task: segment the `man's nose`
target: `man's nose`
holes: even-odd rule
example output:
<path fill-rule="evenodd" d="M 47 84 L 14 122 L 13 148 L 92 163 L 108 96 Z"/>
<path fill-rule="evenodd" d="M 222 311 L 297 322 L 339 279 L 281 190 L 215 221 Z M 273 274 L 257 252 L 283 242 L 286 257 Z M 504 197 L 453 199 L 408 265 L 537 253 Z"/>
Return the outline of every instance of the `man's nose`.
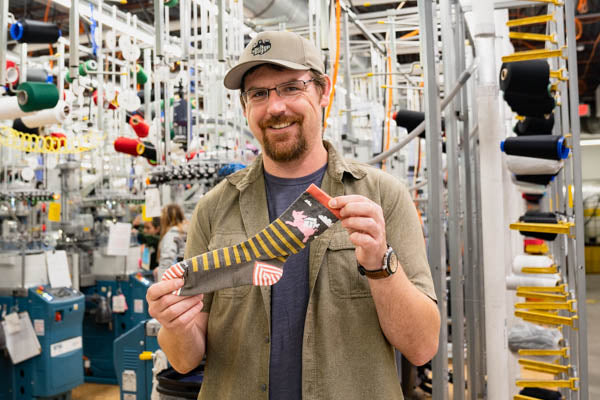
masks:
<path fill-rule="evenodd" d="M 269 94 L 267 101 L 267 110 L 269 114 L 273 115 L 282 114 L 285 110 L 285 100 L 281 97 L 279 95 L 276 90 L 272 89 Z"/>

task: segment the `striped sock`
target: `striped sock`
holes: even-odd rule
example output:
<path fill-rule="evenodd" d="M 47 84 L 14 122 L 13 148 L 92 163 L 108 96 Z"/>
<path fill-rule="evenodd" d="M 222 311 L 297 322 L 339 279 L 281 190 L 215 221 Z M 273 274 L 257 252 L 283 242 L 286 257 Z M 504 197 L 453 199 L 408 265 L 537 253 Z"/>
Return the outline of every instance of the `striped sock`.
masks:
<path fill-rule="evenodd" d="M 247 285 L 263 286 L 276 284 L 283 274 L 283 265 L 289 255 L 297 253 L 339 219 L 339 211 L 328 207 L 329 196 L 315 185 L 311 186 L 299 196 L 282 215 L 257 234 L 246 241 L 232 246 L 210 251 L 171 266 L 163 275 L 162 280 L 184 278 L 185 284 L 177 293 L 181 295 L 189 295 L 212 292 L 217 290 Z"/>

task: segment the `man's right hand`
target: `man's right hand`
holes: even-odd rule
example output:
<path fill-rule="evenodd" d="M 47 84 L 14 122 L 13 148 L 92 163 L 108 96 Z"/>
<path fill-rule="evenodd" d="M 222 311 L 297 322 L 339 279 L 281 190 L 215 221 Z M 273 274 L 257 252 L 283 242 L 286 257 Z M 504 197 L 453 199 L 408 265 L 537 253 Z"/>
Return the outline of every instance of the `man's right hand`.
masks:
<path fill-rule="evenodd" d="M 186 329 L 195 322 L 203 307 L 203 294 L 191 296 L 178 296 L 171 293 L 182 287 L 184 283 L 183 279 L 173 279 L 155 283 L 148 289 L 146 297 L 148 304 L 148 310 L 150 315 L 157 320 L 162 326 L 168 330 L 175 330 Z"/>

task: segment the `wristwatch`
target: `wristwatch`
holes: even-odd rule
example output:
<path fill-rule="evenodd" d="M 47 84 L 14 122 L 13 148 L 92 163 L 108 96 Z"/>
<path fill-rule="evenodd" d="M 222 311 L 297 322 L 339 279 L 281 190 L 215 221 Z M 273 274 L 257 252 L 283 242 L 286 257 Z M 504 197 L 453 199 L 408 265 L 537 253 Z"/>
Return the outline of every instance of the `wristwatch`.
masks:
<path fill-rule="evenodd" d="M 391 246 L 388 244 L 386 253 L 384 255 L 381 269 L 375 270 L 368 270 L 359 264 L 358 266 L 358 270 L 361 275 L 365 276 L 370 279 L 380 279 L 388 277 L 396 272 L 399 264 L 398 260 L 397 255 Z"/>

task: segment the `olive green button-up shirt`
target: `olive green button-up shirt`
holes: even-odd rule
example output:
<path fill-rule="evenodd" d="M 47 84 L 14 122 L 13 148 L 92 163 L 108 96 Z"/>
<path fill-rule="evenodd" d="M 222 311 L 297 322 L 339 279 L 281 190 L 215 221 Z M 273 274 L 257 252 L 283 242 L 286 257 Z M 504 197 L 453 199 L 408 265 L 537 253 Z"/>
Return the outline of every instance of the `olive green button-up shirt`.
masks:
<path fill-rule="evenodd" d="M 303 400 L 341 399 L 403 399 L 396 368 L 394 350 L 381 330 L 367 279 L 359 274 L 353 245 L 346 230 L 337 222 L 311 243 L 309 261 L 309 301 L 305 319 L 302 362 Z M 270 345 L 270 287 L 243 286 L 204 295 L 204 311 L 209 312 L 204 379 L 199 396 L 201 400 L 251 399 L 268 400 Z M 381 205 L 386 222 L 387 241 L 397 252 L 402 267 L 413 284 L 431 298 L 435 298 L 422 232 L 416 211 L 406 187 L 395 178 L 376 168 L 341 158 L 328 142 L 324 142 L 328 152 L 328 164 L 321 188 L 332 197 L 360 193 Z M 186 259 L 210 250 L 239 243 L 256 234 L 269 224 L 262 160 L 260 156 L 250 166 L 230 176 L 201 198 L 191 221 L 186 250 Z"/>

